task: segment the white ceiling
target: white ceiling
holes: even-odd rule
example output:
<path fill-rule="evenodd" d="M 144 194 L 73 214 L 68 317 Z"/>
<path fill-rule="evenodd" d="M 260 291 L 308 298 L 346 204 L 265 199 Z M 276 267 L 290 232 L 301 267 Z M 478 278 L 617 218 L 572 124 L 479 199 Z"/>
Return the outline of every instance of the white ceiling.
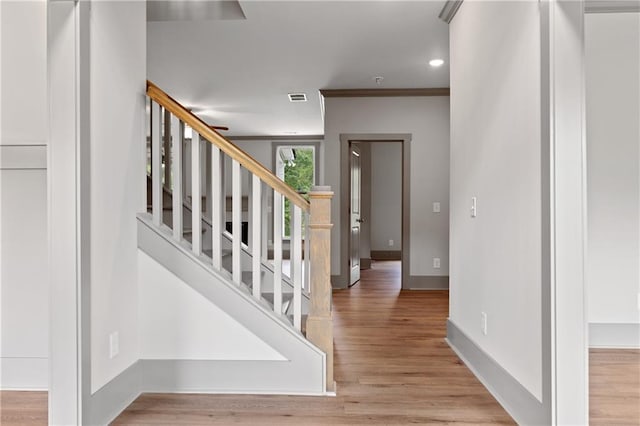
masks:
<path fill-rule="evenodd" d="M 209 123 L 231 127 L 227 135 L 308 135 L 323 134 L 319 90 L 345 88 L 420 88 L 449 87 L 448 49 L 448 26 L 437 17 L 445 1 L 282 1 L 240 1 L 246 19 L 155 22 L 148 22 L 148 75 L 150 79 Z M 290 103 L 286 94 L 291 92 L 306 92 L 308 103 Z M 431 58 L 443 58 L 446 64 L 438 69 L 427 66 Z M 373 79 L 378 75 L 385 78 L 379 87 Z"/>

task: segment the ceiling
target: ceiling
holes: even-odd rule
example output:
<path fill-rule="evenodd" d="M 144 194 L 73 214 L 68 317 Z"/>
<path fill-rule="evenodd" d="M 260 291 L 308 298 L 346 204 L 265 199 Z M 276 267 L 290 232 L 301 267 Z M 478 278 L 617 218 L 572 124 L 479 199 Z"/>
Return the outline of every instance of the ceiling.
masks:
<path fill-rule="evenodd" d="M 380 88 L 424 88 L 449 86 L 448 50 L 448 26 L 437 17 L 445 1 L 274 1 L 238 1 L 242 9 L 239 17 L 204 20 L 177 20 L 148 23 L 148 75 L 151 80 L 210 124 L 229 126 L 227 135 L 312 135 L 323 134 L 319 89 Z M 309 100 L 305 103 L 290 103 L 286 94 L 293 92 L 305 92 Z M 439 68 L 431 68 L 427 62 L 433 58 L 443 58 L 446 64 Z M 375 81 L 376 75 L 384 78 L 379 86 Z"/>

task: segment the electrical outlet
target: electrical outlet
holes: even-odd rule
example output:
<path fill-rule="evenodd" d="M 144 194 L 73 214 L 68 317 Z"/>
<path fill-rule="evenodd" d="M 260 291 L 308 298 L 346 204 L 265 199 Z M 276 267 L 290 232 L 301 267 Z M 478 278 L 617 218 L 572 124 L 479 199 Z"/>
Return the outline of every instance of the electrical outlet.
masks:
<path fill-rule="evenodd" d="M 116 357 L 119 353 L 119 334 L 118 332 L 114 332 L 109 335 L 109 358 L 112 359 Z"/>
<path fill-rule="evenodd" d="M 392 239 L 391 238 L 388 242 L 389 247 L 393 247 L 394 245 L 394 240 Z"/>
<path fill-rule="evenodd" d="M 477 197 L 472 197 L 471 202 L 471 207 L 470 211 L 471 213 L 471 217 L 473 218 L 477 217 Z"/>
<path fill-rule="evenodd" d="M 441 265 L 441 262 L 440 258 L 433 258 L 433 268 L 438 269 L 439 269 Z"/>
<path fill-rule="evenodd" d="M 434 202 L 433 205 L 433 212 L 436 213 L 440 213 L 441 211 L 441 206 L 440 202 Z"/>
<path fill-rule="evenodd" d="M 483 335 L 487 335 L 487 315 L 485 312 L 481 312 L 481 328 Z"/>

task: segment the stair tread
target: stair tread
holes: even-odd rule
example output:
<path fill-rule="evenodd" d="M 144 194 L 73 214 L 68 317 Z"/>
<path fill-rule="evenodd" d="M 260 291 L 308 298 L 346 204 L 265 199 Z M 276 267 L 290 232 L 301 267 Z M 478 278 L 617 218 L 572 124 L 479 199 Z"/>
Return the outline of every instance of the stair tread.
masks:
<path fill-rule="evenodd" d="M 275 293 L 272 292 L 268 293 L 262 293 L 262 297 L 272 304 L 273 304 L 274 300 L 274 294 Z M 285 301 L 286 302 L 290 301 L 294 298 L 292 293 L 283 293 L 282 296 L 283 305 Z"/>

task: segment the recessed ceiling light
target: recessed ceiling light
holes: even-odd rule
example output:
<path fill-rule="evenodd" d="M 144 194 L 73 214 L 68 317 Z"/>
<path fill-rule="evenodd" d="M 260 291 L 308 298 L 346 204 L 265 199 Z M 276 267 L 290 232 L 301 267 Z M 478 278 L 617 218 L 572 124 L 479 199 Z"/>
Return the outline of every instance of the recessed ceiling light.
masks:
<path fill-rule="evenodd" d="M 429 65 L 433 67 L 439 67 L 443 65 L 444 64 L 444 60 L 440 59 L 433 59 L 429 61 Z"/>
<path fill-rule="evenodd" d="M 307 100 L 306 94 L 304 93 L 289 93 L 288 95 L 290 102 L 306 102 Z"/>

